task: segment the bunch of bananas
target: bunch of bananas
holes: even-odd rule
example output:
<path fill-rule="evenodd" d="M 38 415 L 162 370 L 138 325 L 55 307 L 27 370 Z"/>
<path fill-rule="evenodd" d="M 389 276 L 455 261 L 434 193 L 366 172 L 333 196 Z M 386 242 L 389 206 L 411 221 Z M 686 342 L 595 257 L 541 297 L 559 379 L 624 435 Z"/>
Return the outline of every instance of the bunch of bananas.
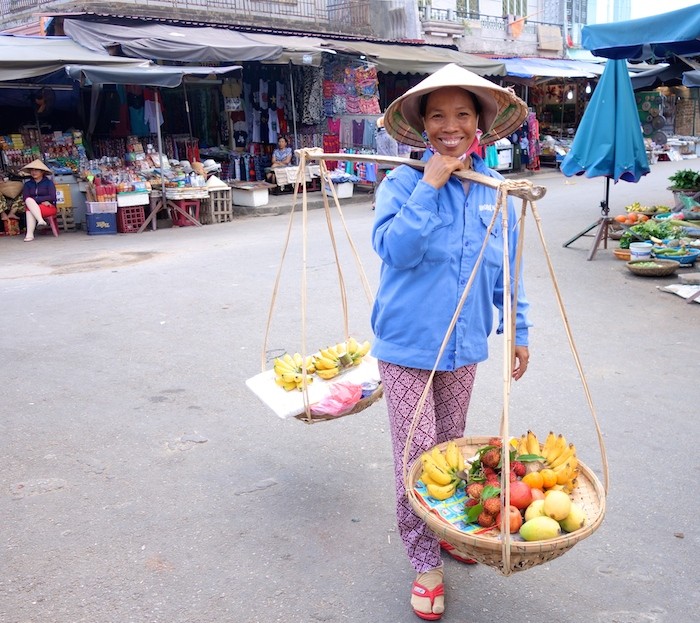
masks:
<path fill-rule="evenodd" d="M 578 462 L 575 445 L 567 442 L 565 436 L 561 434 L 557 435 L 550 431 L 543 445 L 532 431 L 528 431 L 526 435 L 522 435 L 518 442 L 516 450 L 518 455 L 532 455 L 541 456 L 544 460 L 541 469 L 551 469 L 556 475 L 556 484 L 549 488 L 563 490 L 568 493 L 572 492 L 576 485 L 576 479 L 579 473 Z"/>
<path fill-rule="evenodd" d="M 335 345 L 319 351 L 313 358 L 316 373 L 320 378 L 328 380 L 338 375 L 345 368 L 359 365 L 364 357 L 370 350 L 370 342 L 366 341 L 360 345 L 355 338 L 350 337 L 347 342 L 342 342 Z"/>
<path fill-rule="evenodd" d="M 454 441 L 449 441 L 443 454 L 437 446 L 428 452 L 423 453 L 420 458 L 423 470 L 420 478 L 426 486 L 429 495 L 439 500 L 444 500 L 454 495 L 462 480 L 457 473 L 465 468 L 465 461 L 462 453 Z"/>
<path fill-rule="evenodd" d="M 293 356 L 286 352 L 282 357 L 274 358 L 275 383 L 287 391 L 296 389 L 300 391 L 304 389 L 304 379 L 309 386 L 313 381 L 311 377 L 315 370 L 312 356 L 308 356 L 304 359 L 301 354 L 295 353 Z M 306 374 L 306 378 L 304 378 L 304 370 Z"/>

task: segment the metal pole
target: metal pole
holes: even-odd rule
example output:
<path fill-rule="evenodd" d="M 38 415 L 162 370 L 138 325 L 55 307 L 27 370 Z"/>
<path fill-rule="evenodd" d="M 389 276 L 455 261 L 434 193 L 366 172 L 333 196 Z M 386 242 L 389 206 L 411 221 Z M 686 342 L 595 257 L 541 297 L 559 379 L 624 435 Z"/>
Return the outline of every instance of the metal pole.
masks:
<path fill-rule="evenodd" d="M 161 178 L 161 195 L 164 207 L 166 200 L 166 188 L 164 171 L 163 160 L 163 149 L 161 129 L 160 118 L 160 108 L 159 88 L 154 89 L 155 96 L 157 131 L 157 138 L 159 157 L 159 163 Z"/>
<path fill-rule="evenodd" d="M 292 72 L 293 66 L 291 60 L 289 63 L 289 72 L 290 94 L 292 107 L 293 117 L 294 144 L 294 148 L 298 149 L 301 147 L 298 142 L 297 127 L 296 108 L 294 94 L 294 86 Z"/>
<path fill-rule="evenodd" d="M 191 118 L 189 105 L 186 88 L 185 79 L 183 75 L 182 83 L 184 96 L 185 108 L 186 112 L 189 131 L 189 135 L 190 141 L 193 137 Z"/>

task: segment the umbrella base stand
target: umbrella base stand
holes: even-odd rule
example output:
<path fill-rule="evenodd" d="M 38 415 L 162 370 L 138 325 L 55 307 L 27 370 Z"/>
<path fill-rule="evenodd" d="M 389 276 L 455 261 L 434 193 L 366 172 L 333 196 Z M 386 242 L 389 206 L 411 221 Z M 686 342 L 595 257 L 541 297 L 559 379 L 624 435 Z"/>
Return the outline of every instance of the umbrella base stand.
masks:
<path fill-rule="evenodd" d="M 604 200 L 600 202 L 601 211 L 601 215 L 598 220 L 587 228 L 580 232 L 563 244 L 563 247 L 567 247 L 574 242 L 592 230 L 597 228 L 594 241 L 587 259 L 592 261 L 602 241 L 605 249 L 607 249 L 607 242 L 611 226 L 614 220 L 609 214 L 609 193 L 610 177 L 605 177 L 605 196 Z"/>
<path fill-rule="evenodd" d="M 562 245 L 563 247 L 567 247 L 575 241 L 584 236 L 594 229 L 597 228 L 593 244 L 590 252 L 587 258 L 589 261 L 593 259 L 602 241 L 604 249 L 607 249 L 607 244 L 609 232 L 614 219 L 609 216 L 605 215 L 600 217 L 597 221 L 577 234 Z"/>

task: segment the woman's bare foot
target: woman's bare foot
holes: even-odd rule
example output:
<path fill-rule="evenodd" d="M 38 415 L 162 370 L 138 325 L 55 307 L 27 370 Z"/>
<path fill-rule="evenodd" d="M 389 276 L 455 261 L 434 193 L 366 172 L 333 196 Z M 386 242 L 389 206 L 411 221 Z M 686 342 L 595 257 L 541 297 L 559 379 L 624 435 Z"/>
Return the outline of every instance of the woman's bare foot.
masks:
<path fill-rule="evenodd" d="M 424 573 L 419 573 L 412 586 L 411 605 L 416 615 L 420 618 L 426 620 L 437 620 L 441 618 L 445 609 L 444 600 L 443 567 L 439 567 Z"/>

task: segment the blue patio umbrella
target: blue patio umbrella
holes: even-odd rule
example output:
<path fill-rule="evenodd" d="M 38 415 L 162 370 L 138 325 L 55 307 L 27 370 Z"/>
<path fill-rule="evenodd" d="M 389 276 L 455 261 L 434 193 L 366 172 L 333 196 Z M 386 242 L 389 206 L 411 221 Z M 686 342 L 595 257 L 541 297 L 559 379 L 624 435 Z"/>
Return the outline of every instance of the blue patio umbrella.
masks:
<path fill-rule="evenodd" d="M 681 9 L 643 18 L 612 23 L 585 26 L 582 31 L 582 45 L 598 56 L 614 59 L 647 60 L 670 58 L 674 55 L 692 55 L 700 53 L 700 3 Z"/>
<path fill-rule="evenodd" d="M 585 174 L 586 178 L 604 176 L 617 182 L 621 179 L 635 183 L 650 171 L 634 94 L 625 60 L 609 60 L 579 125 L 571 148 L 561 164 L 561 171 L 568 176 Z"/>
<path fill-rule="evenodd" d="M 571 148 L 561 164 L 561 170 L 566 176 L 581 175 L 588 177 L 605 177 L 605 197 L 601 204 L 601 218 L 565 243 L 565 247 L 598 226 L 594 244 L 589 255 L 590 261 L 594 256 L 601 241 L 607 246 L 608 227 L 612 221 L 609 215 L 609 190 L 610 180 L 636 182 L 650 171 L 633 90 L 625 60 L 609 60 L 580 123 Z"/>

